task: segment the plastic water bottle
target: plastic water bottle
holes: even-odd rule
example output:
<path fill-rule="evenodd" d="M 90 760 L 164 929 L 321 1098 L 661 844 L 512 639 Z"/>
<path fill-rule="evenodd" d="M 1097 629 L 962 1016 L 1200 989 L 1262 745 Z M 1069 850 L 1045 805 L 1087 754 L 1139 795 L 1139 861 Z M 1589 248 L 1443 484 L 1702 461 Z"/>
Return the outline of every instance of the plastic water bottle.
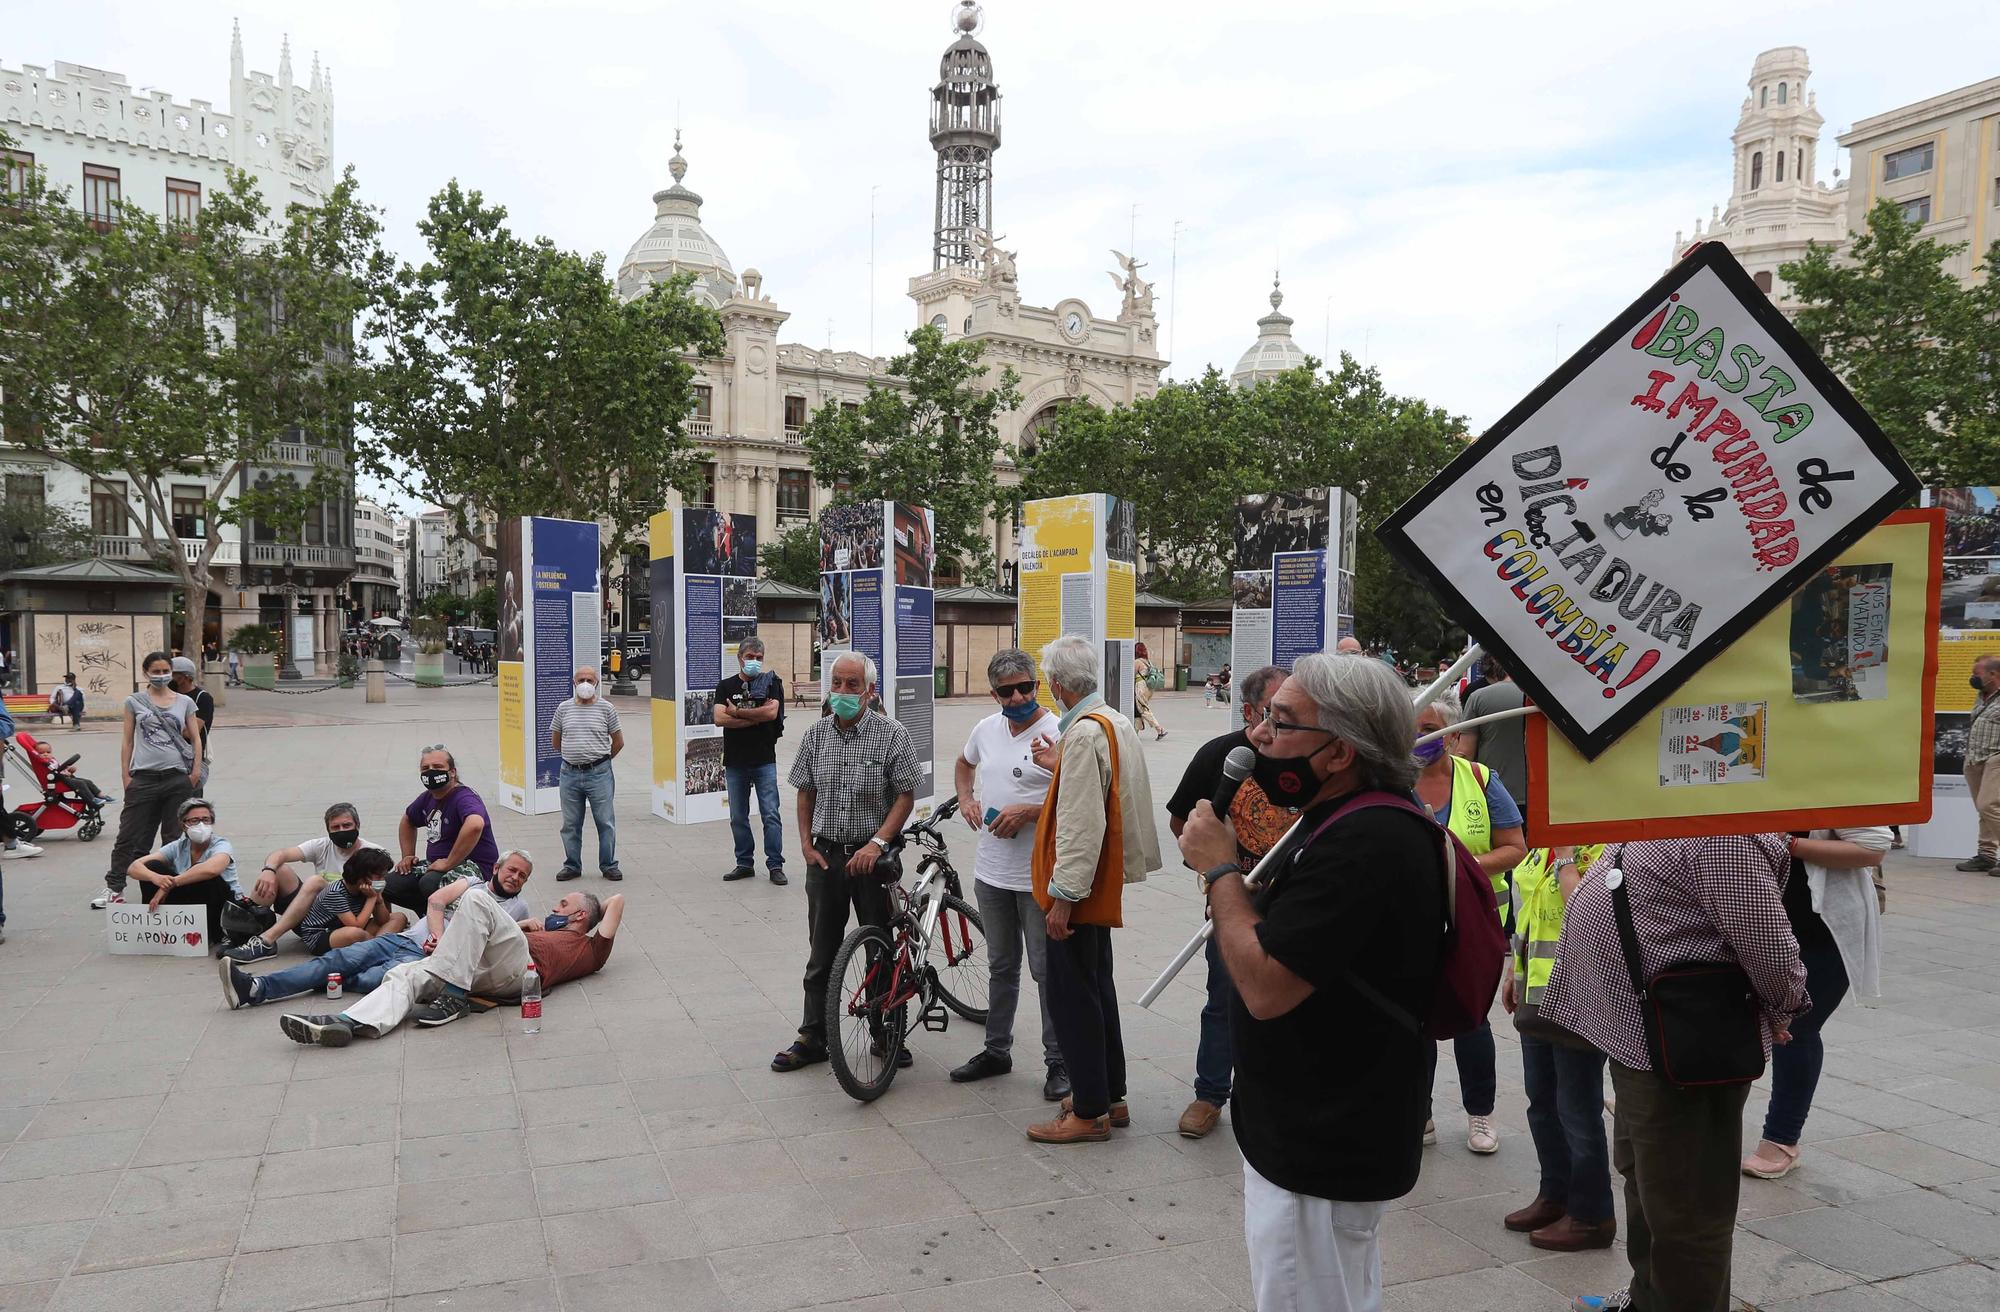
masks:
<path fill-rule="evenodd" d="M 525 973 L 521 995 L 521 1013 L 524 1033 L 534 1034 L 539 1032 L 542 1012 L 542 985 L 538 970 L 531 964 Z"/>

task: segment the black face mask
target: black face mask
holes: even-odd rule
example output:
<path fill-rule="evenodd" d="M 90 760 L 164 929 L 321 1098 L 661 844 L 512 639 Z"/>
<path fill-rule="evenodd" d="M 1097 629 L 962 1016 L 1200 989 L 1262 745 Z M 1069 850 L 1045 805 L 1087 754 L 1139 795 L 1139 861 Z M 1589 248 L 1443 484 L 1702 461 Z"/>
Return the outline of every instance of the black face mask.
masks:
<path fill-rule="evenodd" d="M 435 790 L 445 787 L 449 782 L 450 776 L 448 770 L 440 769 L 421 771 L 420 779 L 426 789 Z"/>
<path fill-rule="evenodd" d="M 1984 691 L 1984 684 L 1982 679 L 1977 675 L 1972 675 L 1969 679 L 1969 683 L 1972 688 L 1976 690 Z"/>
<path fill-rule="evenodd" d="M 1324 783 L 1312 764 L 1312 756 L 1290 757 L 1272 757 L 1259 752 L 1254 765 L 1252 777 L 1273 804 L 1284 808 L 1301 808 L 1318 794 Z"/>
<path fill-rule="evenodd" d="M 344 850 L 353 846 L 358 840 L 358 829 L 355 830 L 329 831 L 329 838 L 336 847 Z"/>

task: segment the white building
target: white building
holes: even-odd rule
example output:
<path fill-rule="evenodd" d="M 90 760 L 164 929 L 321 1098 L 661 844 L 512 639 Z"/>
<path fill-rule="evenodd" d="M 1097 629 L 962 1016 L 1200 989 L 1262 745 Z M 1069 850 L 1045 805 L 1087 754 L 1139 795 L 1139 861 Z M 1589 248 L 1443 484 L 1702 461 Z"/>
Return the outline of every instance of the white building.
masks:
<path fill-rule="evenodd" d="M 1158 355 L 1152 286 L 1137 275 L 1145 263 L 1118 255 L 1119 305 L 1101 314 L 1078 296 L 1044 307 L 1021 302 L 1016 251 L 1003 250 L 995 216 L 994 158 L 1001 143 L 1000 93 L 990 54 L 977 37 L 981 12 L 974 0 L 960 0 L 929 106 L 928 135 L 937 159 L 932 268 L 908 282 L 917 323 L 932 323 L 950 338 L 973 337 L 986 343 L 984 361 L 994 372 L 1011 365 L 1021 377 L 1022 405 L 1000 419 L 1001 436 L 1008 449 L 1032 444 L 1035 432 L 1064 404 L 1083 398 L 1107 407 L 1153 394 L 1165 361 Z M 694 296 L 719 311 L 726 343 L 720 357 L 698 361 L 698 403 L 688 431 L 711 451 L 703 489 L 693 503 L 756 516 L 760 544 L 814 515 L 832 500 L 832 490 L 815 486 L 800 437 L 810 415 L 826 402 L 856 405 L 885 373 L 887 360 L 852 351 L 823 350 L 778 339 L 787 318 L 755 267 L 736 272 L 721 244 L 702 224 L 703 197 L 683 185 L 689 166 L 677 134 L 669 187 L 654 194 L 655 220 L 630 248 L 616 271 L 619 291 L 628 298 L 680 271 L 695 273 Z M 1015 528 L 1009 521 L 989 524 L 997 561 L 1015 556 Z M 1001 477 L 1013 481 L 1013 460 L 1002 455 Z M 941 560 L 939 583 L 957 582 Z"/>
<path fill-rule="evenodd" d="M 1280 308 L 1284 298 L 1276 274 L 1269 297 L 1271 312 L 1258 320 L 1259 336 L 1242 355 L 1230 376 L 1233 386 L 1246 389 L 1306 364 L 1306 354 L 1292 336 L 1293 319 L 1283 314 Z"/>
<path fill-rule="evenodd" d="M 315 58 L 306 83 L 295 80 L 287 41 L 275 76 L 246 69 L 240 29 L 232 35 L 227 108 L 130 83 L 123 74 L 78 64 L 0 66 L 0 126 L 14 141 L 9 168 L 36 167 L 86 211 L 111 220 L 118 202 L 145 207 L 169 218 L 191 218 L 211 193 L 226 186 L 227 167 L 253 173 L 269 209 L 281 214 L 290 203 L 317 203 L 334 183 L 332 79 Z M 215 583 L 208 598 L 208 631 L 190 649 L 252 621 L 279 624 L 290 610 L 296 628 L 307 627 L 317 668 L 330 673 L 339 621 L 337 604 L 354 564 L 351 476 L 340 495 L 316 508 L 290 543 L 277 525 L 221 526 Z M 98 556 L 141 561 L 147 554 L 136 524 L 150 512 L 122 480 L 90 482 L 74 470 L 0 441 L 0 458 L 10 495 L 29 496 L 37 479 L 46 502 L 70 508 L 94 526 Z M 344 451 L 296 431 L 273 448 L 270 466 L 243 472 L 241 487 L 276 478 L 305 479 L 316 465 L 348 466 Z M 201 514 L 215 484 L 194 474 L 173 496 L 174 530 L 184 538 L 206 533 Z"/>
<path fill-rule="evenodd" d="M 360 499 L 355 502 L 354 540 L 356 565 L 350 582 L 352 618 L 357 625 L 379 616 L 394 618 L 401 615 L 400 597 L 402 588 L 395 518 L 388 510 L 369 500 Z"/>

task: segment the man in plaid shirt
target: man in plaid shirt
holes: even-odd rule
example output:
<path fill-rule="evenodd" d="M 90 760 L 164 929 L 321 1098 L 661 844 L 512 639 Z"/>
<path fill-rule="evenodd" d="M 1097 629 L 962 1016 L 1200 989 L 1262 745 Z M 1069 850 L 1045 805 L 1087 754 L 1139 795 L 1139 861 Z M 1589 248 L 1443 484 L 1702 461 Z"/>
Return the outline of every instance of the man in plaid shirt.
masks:
<path fill-rule="evenodd" d="M 1606 873 L 1622 869 L 1645 978 L 1672 964 L 1733 960 L 1743 967 L 1762 1004 L 1764 1048 L 1787 1041 L 1791 1019 L 1807 1010 L 1806 972 L 1781 899 L 1782 887 L 1793 871 L 1789 838 L 1782 833 L 1637 842 L 1607 848 L 1568 901 L 1556 964 L 1542 999 L 1542 1014 L 1607 1053 L 1616 1097 L 1613 1162 L 1625 1179 L 1628 1249 L 1634 1275 L 1629 1291 L 1577 1299 L 1580 1309 L 1635 1309 L 1650 1312 L 1727 1312 L 1747 1084 L 1680 1089 L 1654 1072 L 1641 1011 L 1622 949 Z"/>
<path fill-rule="evenodd" d="M 1980 693 L 1971 715 L 1968 741 L 1964 759 L 1964 777 L 1978 814 L 1977 854 L 1957 865 L 1957 870 L 2000 875 L 2000 866 L 1996 866 L 1996 847 L 2000 847 L 2000 763 L 1994 759 L 2000 756 L 2000 656 L 1984 655 L 1975 660 L 1970 683 Z"/>

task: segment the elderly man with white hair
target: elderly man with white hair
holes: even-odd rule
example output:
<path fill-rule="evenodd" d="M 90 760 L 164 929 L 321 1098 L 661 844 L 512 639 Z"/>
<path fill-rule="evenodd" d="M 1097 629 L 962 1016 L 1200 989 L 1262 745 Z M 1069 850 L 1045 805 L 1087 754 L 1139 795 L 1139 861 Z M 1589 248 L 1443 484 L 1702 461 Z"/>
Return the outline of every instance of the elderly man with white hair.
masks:
<path fill-rule="evenodd" d="M 1109 930 L 1122 926 L 1122 887 L 1162 867 L 1148 773 L 1133 723 L 1102 700 L 1098 649 L 1082 637 L 1066 634 L 1042 648 L 1041 671 L 1063 713 L 1059 720 L 1060 740 L 1037 743 L 1036 763 L 1054 774 L 1037 823 L 1030 867 L 1033 894 L 1046 916 L 1048 1004 L 1072 1092 L 1053 1121 L 1028 1126 L 1027 1136 L 1038 1143 L 1064 1144 L 1107 1139 L 1111 1127 L 1127 1125 L 1126 1073 Z"/>
<path fill-rule="evenodd" d="M 562 759 L 558 780 L 562 815 L 561 835 L 566 858 L 556 877 L 558 881 L 573 880 L 581 876 L 583 819 L 587 802 L 596 828 L 599 873 L 607 880 L 617 881 L 623 878 L 616 855 L 615 780 L 612 762 L 625 745 L 618 711 L 599 696 L 600 684 L 597 668 L 580 665 L 573 674 L 574 696 L 562 702 L 553 714 L 550 731 L 551 747 Z"/>
<path fill-rule="evenodd" d="M 832 962 L 847 932 L 850 905 L 861 924 L 885 926 L 888 920 L 888 889 L 874 877 L 875 866 L 912 811 L 922 772 L 906 727 L 869 708 L 876 691 L 877 669 L 871 657 L 852 651 L 831 654 L 826 678 L 831 713 L 819 719 L 803 736 L 788 780 L 796 791 L 800 845 L 805 857 L 810 950 L 803 983 L 804 1005 L 797 1039 L 770 1062 L 773 1071 L 790 1072 L 826 1060 L 825 999 Z M 898 1065 L 912 1064 L 907 1047 L 897 1055 Z"/>
<path fill-rule="evenodd" d="M 1410 753 L 1416 726 L 1408 691 L 1393 672 L 1367 656 L 1314 654 L 1301 658 L 1249 734 L 1258 754 L 1254 777 L 1274 804 L 1304 809 L 1275 874 L 1253 892 L 1244 883 L 1236 834 L 1205 802 L 1197 803 L 1180 837 L 1182 854 L 1201 875 L 1224 962 L 1235 987 L 1233 1127 L 1245 1161 L 1245 1233 L 1258 1308 L 1301 1312 L 1382 1308 L 1379 1227 L 1391 1201 L 1408 1193 L 1418 1178 L 1433 1056 L 1431 1041 L 1390 1014 L 1426 1015 L 1440 966 L 1448 870 L 1438 827 L 1408 803 L 1418 768 Z"/>

